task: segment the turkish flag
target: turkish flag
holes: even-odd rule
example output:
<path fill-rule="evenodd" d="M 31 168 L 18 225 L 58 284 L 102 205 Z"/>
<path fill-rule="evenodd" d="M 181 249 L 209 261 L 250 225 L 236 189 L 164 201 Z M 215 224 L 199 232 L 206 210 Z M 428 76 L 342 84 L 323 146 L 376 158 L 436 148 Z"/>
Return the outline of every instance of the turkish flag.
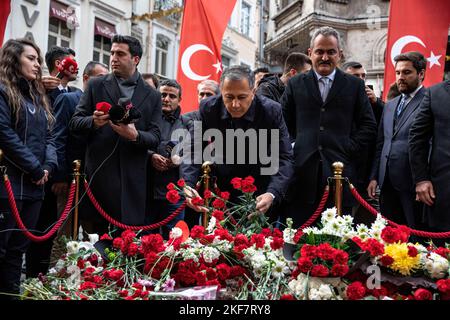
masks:
<path fill-rule="evenodd" d="M 1 0 L 0 3 L 0 47 L 2 46 L 5 32 L 6 26 L 10 12 L 11 9 L 9 0 Z"/>
<path fill-rule="evenodd" d="M 401 53 L 411 51 L 418 51 L 422 53 L 428 61 L 425 76 L 424 84 L 426 87 L 443 81 L 448 33 L 450 22 L 450 1 L 442 0 L 391 0 L 388 28 L 388 33 L 385 66 L 384 89 L 384 97 L 385 99 L 390 86 L 395 80 L 395 66 L 394 57 Z"/>
<path fill-rule="evenodd" d="M 237 0 L 186 0 L 185 2 L 181 32 L 177 79 L 181 86 L 183 91 L 181 105 L 183 113 L 198 109 L 197 88 L 198 83 L 207 79 L 219 81 L 222 71 L 221 56 L 222 38 L 231 15 Z"/>

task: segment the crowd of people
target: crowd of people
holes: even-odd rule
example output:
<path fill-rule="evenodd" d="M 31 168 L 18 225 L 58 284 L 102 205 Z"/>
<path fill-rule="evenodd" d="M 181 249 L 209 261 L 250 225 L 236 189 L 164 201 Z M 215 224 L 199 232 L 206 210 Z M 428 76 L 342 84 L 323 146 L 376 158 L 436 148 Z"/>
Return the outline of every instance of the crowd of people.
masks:
<path fill-rule="evenodd" d="M 253 71 L 243 66 L 232 66 L 224 70 L 219 83 L 208 79 L 198 84 L 198 110 L 181 114 L 182 87 L 176 80 L 159 78 L 152 74 L 141 74 L 138 69 L 143 47 L 134 37 L 117 35 L 112 40 L 110 66 L 92 60 L 83 69 L 83 90 L 68 85 L 77 78 L 77 70 L 61 70 L 60 66 L 65 58 L 76 59 L 76 53 L 70 48 L 52 47 L 44 56 L 50 75 L 43 76 L 41 51 L 33 42 L 24 39 L 8 40 L 0 50 L 0 147 L 4 154 L 1 165 L 6 167 L 21 217 L 28 229 L 44 232 L 60 215 L 67 201 L 73 160 L 81 158 L 84 173 L 97 200 L 108 214 L 125 224 L 142 226 L 161 221 L 177 209 L 184 199 L 174 205 L 166 199 L 166 186 L 183 178 L 188 186 L 194 187 L 199 179 L 201 163 L 193 161 L 174 161 L 172 150 L 179 141 L 173 141 L 173 132 L 185 129 L 192 140 L 188 141 L 195 150 L 195 133 L 199 130 L 202 137 L 213 129 L 222 136 L 226 151 L 217 149 L 219 139 L 211 137 L 201 140 L 201 149 L 214 148 L 213 160 L 231 156 L 232 162 L 215 162 L 213 170 L 219 189 L 230 192 L 231 200 L 237 197 L 230 185 L 230 178 L 254 176 L 256 188 L 256 209 L 279 227 L 290 217 L 298 228 L 309 218 L 318 206 L 334 162 L 339 161 L 345 165 L 344 173 L 369 202 L 391 220 L 420 230 L 450 231 L 450 190 L 446 181 L 450 173 L 450 137 L 449 120 L 450 82 L 446 81 L 427 89 L 422 84 L 426 75 L 427 60 L 418 52 L 406 52 L 395 57 L 396 82 L 389 89 L 388 100 L 384 102 L 366 82 L 366 69 L 357 61 L 342 61 L 343 53 L 339 33 L 331 27 L 322 27 L 313 33 L 308 54 L 292 53 L 287 57 L 281 74 L 273 74 L 265 67 Z M 0 187 L 0 292 L 18 294 L 24 254 L 26 253 L 26 276 L 33 277 L 48 270 L 53 240 L 33 244 L 18 230 L 12 214 L 5 188 Z M 271 174 L 263 174 L 269 163 L 259 156 L 252 162 L 252 139 L 245 140 L 245 152 L 238 151 L 234 136 L 226 134 L 230 130 L 245 132 L 254 130 L 258 141 L 263 140 L 269 151 L 268 156 L 276 157 L 277 170 Z M 86 232 L 102 234 L 112 230 L 86 197 L 80 203 L 80 222 Z M 158 230 L 167 238 L 172 227 L 180 220 L 185 220 L 190 227 L 201 222 L 199 212 L 206 210 L 186 198 L 188 206 L 172 222 Z M 370 222 L 368 212 L 357 203 L 345 185 L 343 195 L 344 213 L 351 213 L 357 221 Z M 130 121 L 117 120 L 98 104 L 133 108 L 136 116 Z M 330 197 L 327 207 L 335 205 Z M 276 135 L 262 135 L 276 130 Z"/>

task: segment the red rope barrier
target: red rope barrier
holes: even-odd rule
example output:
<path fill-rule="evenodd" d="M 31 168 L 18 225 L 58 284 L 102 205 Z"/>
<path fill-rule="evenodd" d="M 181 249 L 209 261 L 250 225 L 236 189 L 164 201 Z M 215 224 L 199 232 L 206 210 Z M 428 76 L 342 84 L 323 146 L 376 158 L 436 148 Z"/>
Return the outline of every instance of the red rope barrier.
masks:
<path fill-rule="evenodd" d="M 323 211 L 325 205 L 327 201 L 329 194 L 329 187 L 328 184 L 325 188 L 323 196 L 320 202 L 318 207 L 313 215 L 297 230 L 302 230 L 308 227 L 314 223 L 319 216 Z"/>
<path fill-rule="evenodd" d="M 429 232 L 407 228 L 409 229 L 411 234 L 414 235 L 425 238 L 436 238 L 441 239 L 446 238 L 450 238 L 450 232 Z M 350 189 L 352 194 L 359 203 L 364 207 L 372 214 L 376 216 L 379 214 L 375 208 L 374 208 L 364 199 L 362 197 L 358 192 L 354 186 L 350 184 Z M 391 225 L 395 227 L 399 227 L 400 225 L 388 219 L 387 219 L 383 216 L 384 219 Z"/>
<path fill-rule="evenodd" d="M 8 194 L 8 198 L 12 213 L 15 220 L 18 226 L 25 235 L 28 238 L 32 241 L 37 242 L 41 242 L 45 241 L 49 239 L 59 230 L 61 226 L 68 216 L 70 212 L 72 206 L 76 187 L 75 182 L 72 182 L 69 194 L 67 203 L 63 213 L 57 222 L 48 233 L 42 236 L 38 236 L 34 235 L 27 229 L 22 220 L 18 211 L 13 192 L 11 184 L 9 179 L 5 178 L 5 186 Z"/>
<path fill-rule="evenodd" d="M 151 225 L 143 226 L 130 226 L 122 223 L 116 220 L 106 213 L 95 198 L 90 189 L 88 182 L 85 179 L 84 184 L 88 196 L 94 206 L 97 210 L 103 217 L 106 220 L 110 223 L 122 229 L 126 230 L 139 231 L 139 230 L 146 231 L 156 229 L 163 226 L 167 224 L 182 212 L 182 211 L 186 206 L 187 201 L 184 201 L 182 205 L 170 215 L 166 218 L 160 222 Z"/>

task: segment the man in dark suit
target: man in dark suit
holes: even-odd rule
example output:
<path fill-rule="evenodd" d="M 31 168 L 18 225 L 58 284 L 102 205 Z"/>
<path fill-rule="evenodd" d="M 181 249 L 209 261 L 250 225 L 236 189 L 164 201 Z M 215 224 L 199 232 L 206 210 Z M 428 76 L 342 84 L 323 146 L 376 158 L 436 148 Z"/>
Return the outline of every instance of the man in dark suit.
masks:
<path fill-rule="evenodd" d="M 408 143 L 409 131 L 425 93 L 425 89 L 422 84 L 425 74 L 427 62 L 423 55 L 418 52 L 408 52 L 395 57 L 396 82 L 401 95 L 387 102 L 378 131 L 377 146 L 371 173 L 371 180 L 367 189 L 369 197 L 374 198 L 377 186 L 381 187 L 380 204 L 381 213 L 386 217 L 398 223 L 405 224 L 413 228 L 418 227 L 421 219 L 422 207 L 415 199 L 415 187 L 409 162 L 409 148 Z"/>
<path fill-rule="evenodd" d="M 314 67 L 309 73 L 297 75 L 289 81 L 282 99 L 283 114 L 291 137 L 294 141 L 295 177 L 291 184 L 284 215 L 294 218 L 295 225 L 299 226 L 311 216 L 317 207 L 324 190 L 328 177 L 332 176 L 332 164 L 338 160 L 345 164 L 344 175 L 352 181 L 356 180 L 355 161 L 357 154 L 376 139 L 376 124 L 372 110 L 366 94 L 363 81 L 343 72 L 336 67 L 342 56 L 338 32 L 334 29 L 329 27 L 322 27 L 313 34 L 310 47 L 308 51 Z M 354 202 L 346 187 L 344 188 L 344 213 L 350 213 Z"/>
<path fill-rule="evenodd" d="M 200 120 L 194 127 L 201 125 L 200 130 L 191 129 L 192 140 L 199 137 L 197 133 L 201 133 L 200 137 L 214 129 L 214 140 L 204 136 L 203 141 L 211 141 L 215 153 L 212 160 L 216 162 L 213 173 L 217 178 L 218 187 L 231 193 L 231 201 L 236 202 L 239 193 L 231 189 L 230 181 L 234 177 L 244 178 L 251 175 L 255 178 L 257 209 L 262 213 L 266 213 L 273 205 L 283 199 L 293 172 L 292 161 L 292 152 L 287 129 L 284 122 L 279 104 L 267 98 L 253 95 L 254 79 L 251 69 L 241 66 L 235 66 L 226 69 L 222 75 L 220 87 L 221 95 L 211 97 L 202 101 L 200 107 Z M 182 176 L 191 187 L 195 185 L 200 175 L 201 159 L 199 164 L 194 158 L 194 163 L 190 164 L 183 161 L 181 168 Z M 268 156 L 270 161 L 265 161 L 257 155 L 264 154 Z M 253 149 L 264 144 L 270 150 Z M 234 158 L 230 159 L 230 151 L 234 147 Z M 188 205 L 198 210 L 199 208 L 193 205 L 188 198 Z M 196 148 L 193 140 L 192 145 L 194 152 Z M 252 140 L 249 136 L 253 136 L 257 140 Z M 249 160 L 255 156 L 255 161 Z M 216 133 L 221 139 L 215 136 Z"/>
<path fill-rule="evenodd" d="M 73 117 L 70 122 L 70 129 L 77 133 L 88 134 L 85 162 L 85 172 L 91 181 L 91 188 L 94 195 L 106 212 L 122 222 L 131 225 L 143 225 L 145 217 L 145 200 L 148 193 L 147 186 L 148 150 L 156 148 L 160 140 L 160 131 L 157 125 L 161 118 L 161 101 L 160 94 L 146 83 L 136 69 L 142 55 L 142 48 L 140 42 L 135 38 L 129 36 L 115 35 L 112 40 L 110 63 L 113 72 L 105 76 L 92 79 L 82 97 Z M 110 119 L 109 115 L 96 109 L 96 104 L 100 102 L 107 102 L 112 105 L 117 105 L 120 98 L 130 99 L 134 108 L 140 112 L 141 116 L 137 121 L 129 124 L 119 123 L 115 124 Z M 96 224 L 97 232 L 106 231 Z M 93 215 L 98 214 L 91 211 Z"/>
<path fill-rule="evenodd" d="M 409 148 L 410 162 L 413 175 L 413 180 L 416 187 L 417 199 L 425 204 L 425 213 L 426 221 L 431 231 L 450 231 L 450 171 L 449 167 L 450 159 L 450 111 L 450 81 L 448 80 L 429 88 L 425 94 L 416 117 L 411 127 L 409 139 Z M 444 241 L 450 242 L 448 238 L 437 241 L 433 239 L 435 243 L 443 244 Z M 430 151 L 430 139 L 432 139 L 431 146 L 431 154 Z"/>

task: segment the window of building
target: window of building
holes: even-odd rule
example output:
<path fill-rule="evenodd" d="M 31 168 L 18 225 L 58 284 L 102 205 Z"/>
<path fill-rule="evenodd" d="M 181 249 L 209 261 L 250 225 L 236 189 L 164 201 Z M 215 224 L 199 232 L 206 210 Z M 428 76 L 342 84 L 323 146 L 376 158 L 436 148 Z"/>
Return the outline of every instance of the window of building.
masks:
<path fill-rule="evenodd" d="M 93 57 L 93 61 L 101 62 L 107 65 L 109 65 L 111 46 L 111 39 L 104 36 L 99 35 L 95 35 L 94 38 L 94 46 Z"/>
<path fill-rule="evenodd" d="M 102 20 L 96 18 L 94 28 L 94 41 L 93 60 L 104 63 L 104 64 L 109 65 L 111 46 L 111 40 L 116 33 L 115 26 Z"/>
<path fill-rule="evenodd" d="M 70 47 L 72 32 L 67 26 L 66 21 L 60 20 L 52 16 L 49 21 L 48 45 L 48 49 L 55 45 L 65 47 Z"/>
<path fill-rule="evenodd" d="M 251 6 L 248 4 L 244 2 L 242 2 L 241 15 L 241 20 L 240 29 L 241 33 L 247 36 L 250 36 L 250 20 Z"/>
<path fill-rule="evenodd" d="M 165 36 L 161 34 L 158 34 L 156 40 L 156 44 L 155 65 L 155 73 L 165 76 L 167 76 L 167 68 L 168 52 L 170 41 L 170 39 Z"/>
<path fill-rule="evenodd" d="M 223 55 L 221 56 L 222 60 L 222 66 L 223 70 L 224 70 L 229 67 L 230 67 L 231 63 L 231 58 L 227 56 Z"/>

